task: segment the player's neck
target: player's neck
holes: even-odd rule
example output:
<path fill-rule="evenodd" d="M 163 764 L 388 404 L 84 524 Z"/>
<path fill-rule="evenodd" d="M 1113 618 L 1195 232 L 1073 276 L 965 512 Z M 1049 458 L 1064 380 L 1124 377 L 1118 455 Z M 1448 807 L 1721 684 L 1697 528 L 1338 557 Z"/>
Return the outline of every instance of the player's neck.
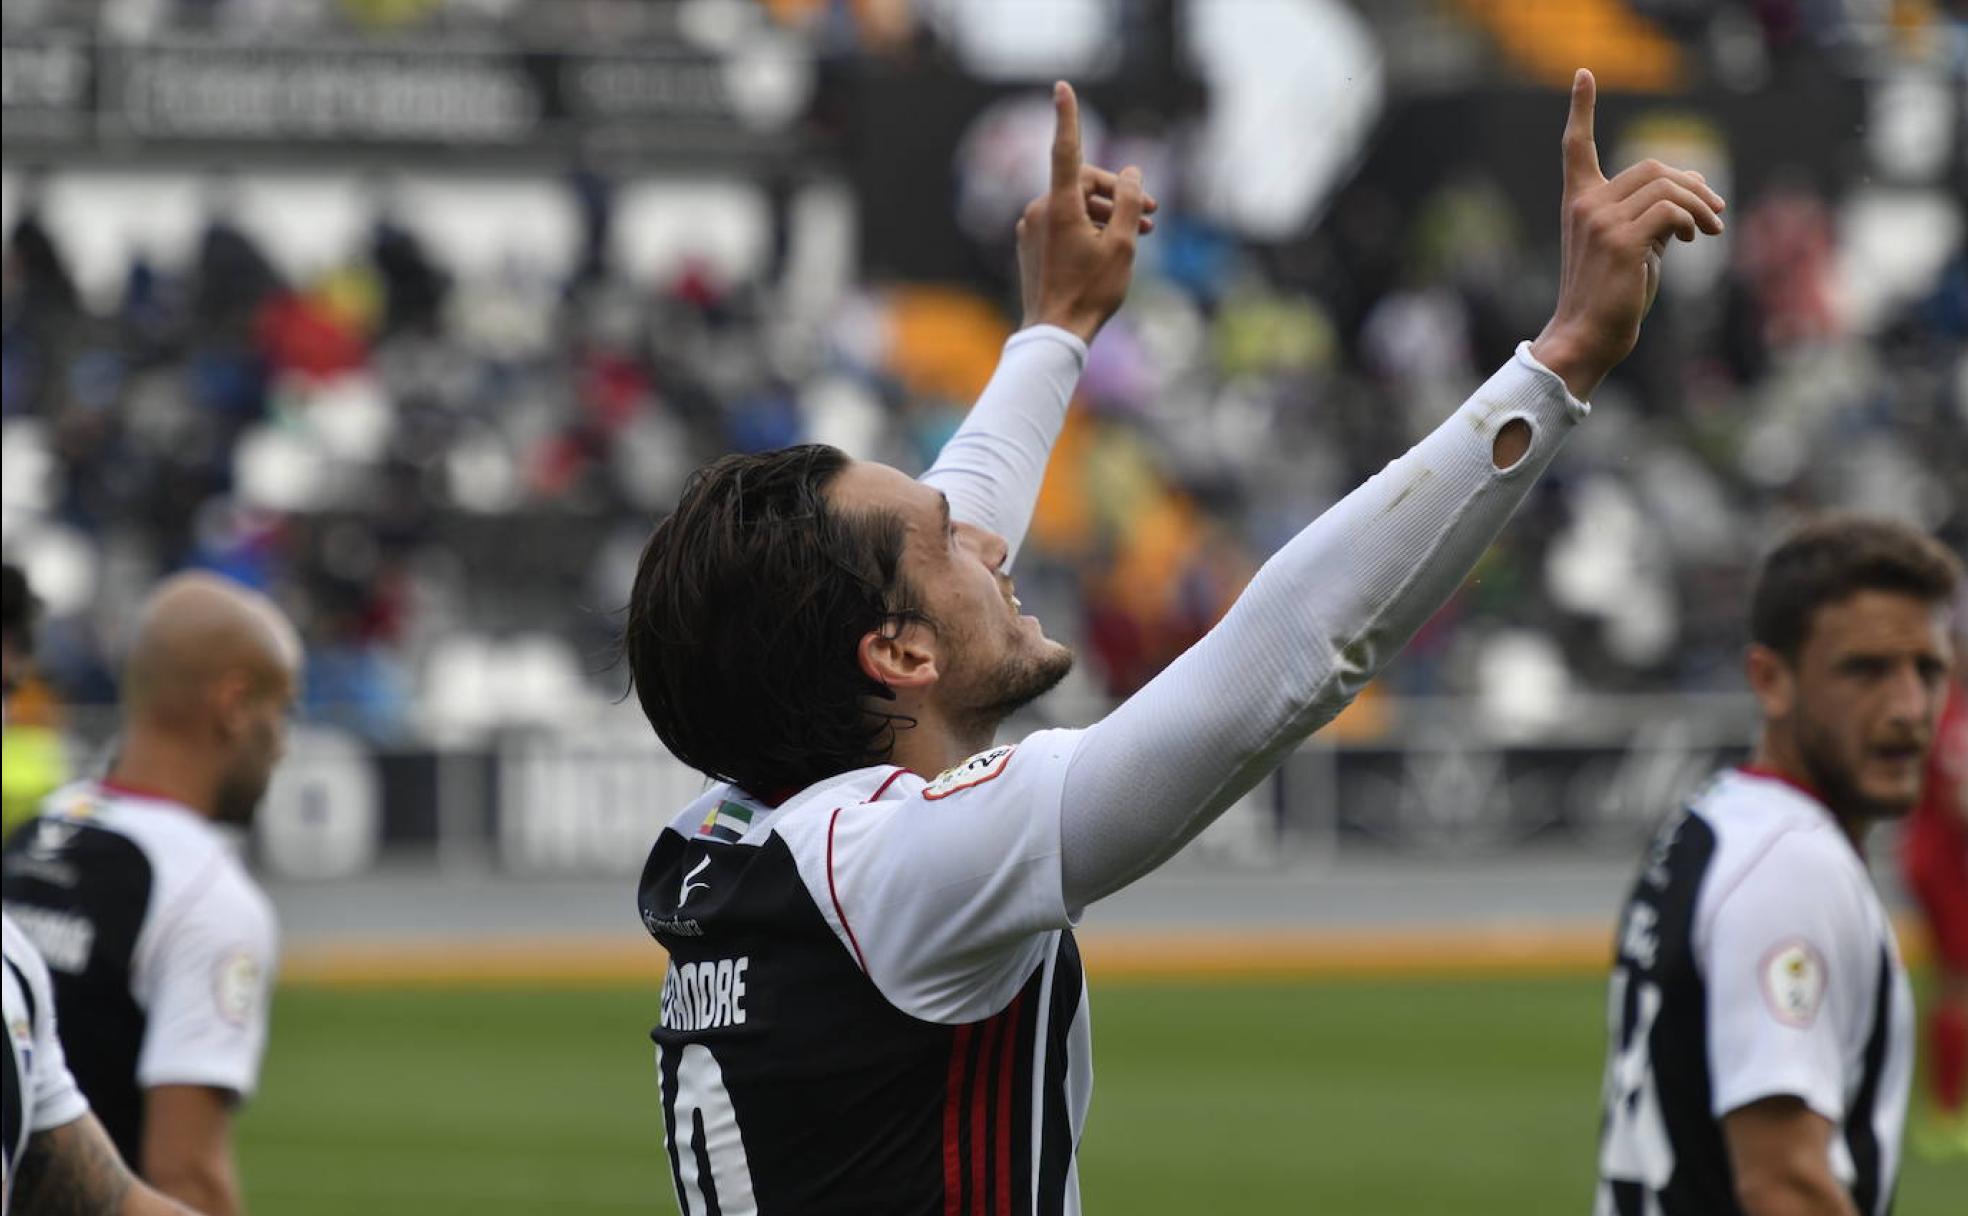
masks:
<path fill-rule="evenodd" d="M 1811 775 L 1803 761 L 1801 751 L 1787 733 L 1765 727 L 1747 767 L 1751 773 L 1779 779 L 1812 797 L 1827 809 L 1860 856 L 1865 856 L 1865 840 L 1871 819 L 1833 804 Z"/>
<path fill-rule="evenodd" d="M 899 730 L 889 761 L 922 776 L 932 778 L 991 746 L 997 724 L 974 723 L 961 727 L 945 721 L 932 710 L 925 708 L 918 712 L 915 726 Z"/>
<path fill-rule="evenodd" d="M 106 776 L 106 784 L 144 793 L 149 796 L 174 802 L 208 818 L 214 813 L 219 782 L 181 741 L 161 738 L 154 730 L 130 726 L 119 741 L 117 754 Z"/>

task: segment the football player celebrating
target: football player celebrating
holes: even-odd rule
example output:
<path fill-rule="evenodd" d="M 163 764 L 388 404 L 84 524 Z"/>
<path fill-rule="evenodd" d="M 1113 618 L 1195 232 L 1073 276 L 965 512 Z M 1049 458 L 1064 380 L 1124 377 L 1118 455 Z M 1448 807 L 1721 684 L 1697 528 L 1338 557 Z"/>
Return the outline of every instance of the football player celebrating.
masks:
<path fill-rule="evenodd" d="M 1720 231 L 1723 202 L 1698 175 L 1648 161 L 1605 179 L 1593 140 L 1594 81 L 1579 73 L 1564 138 L 1564 271 L 1552 320 L 1438 429 L 1299 534 L 1266 564 L 1218 627 L 1103 721 L 992 747 L 999 723 L 1062 679 L 1073 659 L 1021 606 L 1010 574 L 1091 339 L 1123 302 L 1147 200 L 1136 171 L 1109 174 L 1082 166 L 1075 95 L 1059 85 L 1050 188 L 1020 224 L 1028 315 L 974 411 L 921 479 L 817 445 L 718 460 L 696 473 L 641 555 L 623 639 L 640 703 L 664 743 L 718 782 L 660 834 L 640 882 L 641 917 L 670 955 L 656 1037 L 667 1143 L 681 1204 L 689 1212 L 1077 1212 L 1076 1149 L 1087 1115 L 1091 1075 L 1089 1006 L 1072 928 L 1084 909 L 1167 860 L 1346 704 L 1465 578 L 1588 408 L 1583 401 L 1634 345 L 1667 242 Z"/>

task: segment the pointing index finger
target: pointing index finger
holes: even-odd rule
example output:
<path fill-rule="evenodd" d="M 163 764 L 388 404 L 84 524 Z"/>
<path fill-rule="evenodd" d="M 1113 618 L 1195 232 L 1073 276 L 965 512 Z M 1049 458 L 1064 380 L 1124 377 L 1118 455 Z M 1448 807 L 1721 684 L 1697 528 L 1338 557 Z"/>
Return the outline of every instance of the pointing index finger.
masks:
<path fill-rule="evenodd" d="M 1594 135 L 1594 114 L 1596 98 L 1596 82 L 1590 70 L 1581 69 L 1575 74 L 1571 93 L 1569 114 L 1562 142 L 1563 146 L 1566 194 L 1570 195 L 1598 184 L 1603 181 Z"/>
<path fill-rule="evenodd" d="M 1080 188 L 1081 146 L 1079 116 L 1076 96 L 1071 86 L 1062 80 L 1054 85 L 1054 98 L 1056 126 L 1052 152 L 1051 188 L 1054 194 L 1063 198 L 1069 195 L 1077 200 L 1081 197 Z"/>

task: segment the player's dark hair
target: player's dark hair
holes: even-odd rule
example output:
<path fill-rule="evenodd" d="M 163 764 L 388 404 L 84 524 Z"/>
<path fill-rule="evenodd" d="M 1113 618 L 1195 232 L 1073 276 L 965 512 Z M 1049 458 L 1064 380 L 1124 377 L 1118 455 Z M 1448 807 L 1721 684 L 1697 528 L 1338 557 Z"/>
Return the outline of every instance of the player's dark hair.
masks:
<path fill-rule="evenodd" d="M 0 629 L 9 642 L 24 651 L 32 651 L 32 632 L 38 606 L 20 569 L 12 563 L 0 564 Z"/>
<path fill-rule="evenodd" d="M 1840 514 L 1818 518 L 1793 531 L 1766 559 L 1755 582 L 1749 613 L 1750 639 L 1792 660 L 1803 650 L 1817 612 L 1863 590 L 1902 593 L 1938 605 L 1953 599 L 1962 578 L 1962 562 L 1944 546 L 1912 526 L 1892 521 Z"/>
<path fill-rule="evenodd" d="M 778 796 L 834 774 L 885 761 L 893 747 L 896 722 L 909 720 L 871 704 L 894 694 L 862 671 L 856 653 L 862 636 L 924 617 L 900 570 L 906 527 L 893 512 L 841 512 L 828 503 L 826 487 L 851 461 L 830 445 L 802 445 L 762 454 L 725 456 L 691 475 L 675 510 L 656 527 L 639 560 L 625 625 L 624 646 L 634 689 L 646 716 L 665 745 L 687 764 L 762 797 Z"/>

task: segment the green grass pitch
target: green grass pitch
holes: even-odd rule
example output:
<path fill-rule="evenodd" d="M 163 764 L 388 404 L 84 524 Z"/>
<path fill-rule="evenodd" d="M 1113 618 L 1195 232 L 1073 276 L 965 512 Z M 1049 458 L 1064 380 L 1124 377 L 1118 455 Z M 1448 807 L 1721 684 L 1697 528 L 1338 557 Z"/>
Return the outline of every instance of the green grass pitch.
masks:
<path fill-rule="evenodd" d="M 1090 1213 L 1313 1212 L 1347 1216 L 1530 1216 L 1589 1212 L 1602 1046 L 1602 983 L 1582 978 L 1346 981 L 1251 984 L 1105 984 L 1094 987 L 1095 1092 L 1081 1160 L 1084 1204 Z M 239 1119 L 238 1145 L 251 1210 L 276 1216 L 675 1212 L 664 1160 L 647 1028 L 655 1009 L 654 989 L 289 989 L 280 991 L 261 1094 Z M 1914 1164 L 1903 1176 L 1899 1216 L 1944 1216 L 1967 1211 L 1968 1167 Z"/>

